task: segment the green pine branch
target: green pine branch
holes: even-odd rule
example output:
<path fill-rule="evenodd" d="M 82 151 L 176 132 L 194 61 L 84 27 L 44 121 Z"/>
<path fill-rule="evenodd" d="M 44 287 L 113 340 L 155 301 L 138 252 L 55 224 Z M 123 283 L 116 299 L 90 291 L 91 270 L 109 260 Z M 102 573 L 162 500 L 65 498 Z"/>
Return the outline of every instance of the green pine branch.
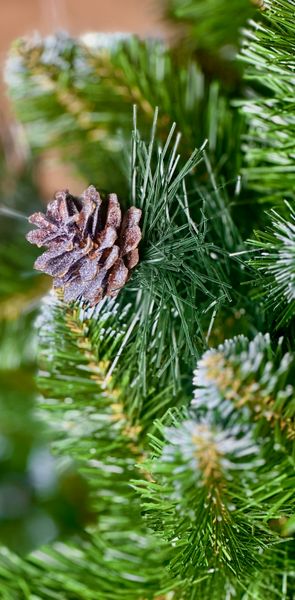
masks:
<path fill-rule="evenodd" d="M 130 352 L 126 351 L 130 364 L 137 365 L 138 375 L 133 374 L 132 381 L 136 380 L 136 394 L 145 396 L 149 385 L 146 370 L 151 363 L 155 374 L 159 378 L 167 377 L 174 387 L 174 393 L 179 387 L 183 370 L 182 363 L 190 365 L 205 342 L 206 332 L 213 311 L 218 312 L 220 306 L 230 301 L 230 285 L 228 277 L 229 261 L 228 254 L 216 246 L 212 240 L 216 239 L 214 227 L 218 228 L 220 236 L 229 234 L 229 243 L 237 242 L 236 230 L 219 193 L 208 196 L 208 210 L 201 197 L 189 201 L 184 180 L 202 159 L 202 152 L 196 150 L 187 162 L 179 167 L 178 143 L 180 138 L 175 136 L 173 127 L 164 146 L 158 148 L 155 136 L 156 114 L 150 143 L 143 142 L 136 127 L 133 136 L 133 148 L 131 182 L 132 197 L 130 202 L 143 210 L 140 263 L 119 302 L 126 304 L 126 298 L 134 304 L 131 327 L 138 323 L 135 334 L 131 332 Z M 144 409 L 149 413 L 148 406 Z"/>
<path fill-rule="evenodd" d="M 83 305 L 45 304 L 39 325 L 41 339 L 38 418 L 52 423 L 54 440 L 51 447 L 61 465 L 66 456 L 77 464 L 91 491 L 94 522 L 73 539 L 43 546 L 24 560 L 3 548 L 0 553 L 0 595 L 4 600 L 198 600 L 236 597 L 239 600 L 294 600 L 294 353 L 282 354 L 292 337 L 273 348 L 269 336 L 258 335 L 251 343 L 242 335 L 206 352 L 211 340 L 223 339 L 227 330 L 236 326 L 249 335 L 258 330 L 262 319 L 253 299 L 243 299 L 240 286 L 245 280 L 242 264 L 231 257 L 243 250 L 241 236 L 248 229 L 242 223 L 245 213 L 248 220 L 248 207 L 258 196 L 264 201 L 292 200 L 293 140 L 294 22 L 289 18 L 295 0 L 265 0 L 260 24 L 253 25 L 242 50 L 254 88 L 243 106 L 243 116 L 231 107 L 228 92 L 220 93 L 220 83 L 208 83 L 209 70 L 197 68 L 193 55 L 178 55 L 160 42 L 140 42 L 136 38 L 101 38 L 76 41 L 64 35 L 21 42 L 14 49 L 6 76 L 17 112 L 25 126 L 34 155 L 53 146 L 97 187 L 119 192 L 122 205 L 135 205 L 143 209 L 140 262 L 117 302 L 105 301 L 95 309 Z M 256 264 L 268 299 L 281 294 L 288 305 L 288 316 L 293 306 L 292 218 L 276 216 L 272 231 L 258 238 L 260 251 Z M 198 54 L 201 61 L 202 48 L 225 64 L 225 35 L 233 48 L 238 32 L 226 33 L 231 18 L 245 20 L 234 1 L 220 19 L 221 2 L 187 2 L 181 7 L 176 0 L 177 19 L 188 13 L 199 38 Z M 241 163 L 240 141 L 244 134 L 249 197 L 242 196 L 247 212 L 242 212 L 239 173 Z M 142 135 L 138 133 L 136 118 L 131 148 L 128 145 L 131 104 L 137 104 L 142 120 Z M 15 356 L 8 376 L 15 375 L 16 387 L 26 383 L 22 366 L 28 364 Z M 195 398 L 190 408 L 191 371 L 198 358 Z M 20 251 L 10 256 L 9 277 L 16 264 L 20 272 L 24 261 Z M 193 150 L 209 138 L 206 152 Z M 183 140 L 175 136 L 175 122 L 183 133 Z M 282 301 L 275 299 L 276 310 L 282 311 Z M 201 19 L 206 15 L 208 38 Z M 151 436 L 152 452 L 148 448 L 147 433 Z M 235 227 L 232 207 L 237 204 Z M 157 120 L 153 107 L 161 106 Z"/>
<path fill-rule="evenodd" d="M 274 210 L 270 211 L 271 226 L 268 227 L 266 231 L 257 231 L 255 239 L 248 242 L 255 249 L 254 258 L 249 261 L 251 266 L 259 273 L 260 278 L 256 284 L 255 296 L 259 298 L 265 298 L 269 312 L 273 314 L 275 322 L 277 327 L 289 322 L 295 315 L 295 212 L 292 206 L 288 203 L 286 203 L 287 212 L 286 216 L 282 216 Z"/>
<path fill-rule="evenodd" d="M 193 49 L 201 66 L 210 77 L 218 78 L 231 87 L 236 86 L 240 77 L 238 66 L 235 60 L 240 40 L 241 28 L 245 26 L 248 20 L 254 17 L 259 2 L 253 2 L 246 0 L 166 0 L 166 15 L 174 24 L 181 27 L 180 32 L 181 37 L 189 48 Z"/>
<path fill-rule="evenodd" d="M 25 589 L 27 596 L 40 593 L 46 598 L 54 597 L 62 589 L 66 597 L 93 598 L 99 589 L 101 598 L 151 598 L 162 589 L 178 586 L 177 578 L 166 575 L 166 552 L 147 530 L 141 519 L 139 501 L 129 487 L 131 479 L 138 476 L 134 464 L 141 459 L 146 447 L 146 430 L 152 430 L 154 418 L 163 415 L 169 406 L 187 403 L 188 395 L 184 385 L 189 368 L 183 359 L 192 364 L 198 348 L 191 339 L 191 326 L 205 332 L 225 301 L 229 301 L 227 278 L 231 268 L 228 253 L 218 249 L 213 240 L 223 241 L 230 251 L 241 242 L 210 169 L 210 162 L 205 158 L 212 186 L 210 194 L 200 187 L 196 199 L 188 197 L 184 181 L 203 156 L 197 150 L 188 162 L 178 168 L 177 139 L 173 141 L 173 129 L 164 147 L 157 145 L 155 137 L 156 118 L 150 142 L 143 142 L 136 127 L 133 134 L 130 204 L 134 203 L 143 209 L 141 261 L 129 284 L 119 298 L 119 305 L 104 305 L 94 312 L 86 307 L 65 309 L 64 305 L 53 311 L 46 306 L 41 333 L 42 348 L 40 387 L 46 399 L 41 412 L 44 419 L 50 421 L 56 433 L 54 452 L 60 456 L 70 456 L 78 463 L 92 490 L 97 524 L 75 542 L 43 548 L 15 566 L 16 558 L 2 553 L 3 591 L 15 596 Z M 183 274 L 189 283 L 189 298 L 182 284 Z M 204 332 L 199 344 L 201 349 L 206 342 Z M 222 293 L 219 304 L 217 293 Z"/>
<path fill-rule="evenodd" d="M 43 393 L 38 412 L 45 422 L 49 420 L 55 432 L 53 447 L 55 455 L 60 457 L 69 456 L 76 461 L 92 492 L 92 506 L 96 516 L 94 522 L 83 535 L 66 544 L 57 543 L 40 549 L 21 562 L 15 557 L 2 551 L 0 571 L 0 591 L 10 590 L 11 596 L 19 597 L 22 589 L 26 588 L 26 598 L 36 595 L 44 598 L 114 599 L 153 598 L 165 577 L 163 569 L 164 549 L 154 542 L 141 519 L 138 499 L 129 484 L 130 479 L 136 477 L 135 463 L 141 456 L 143 451 L 139 439 L 140 428 L 133 425 L 126 414 L 121 399 L 124 382 L 118 390 L 112 378 L 107 379 L 109 360 L 112 351 L 117 351 L 124 334 L 126 313 L 118 314 L 118 306 L 112 302 L 105 303 L 91 319 L 82 309 L 68 307 L 51 299 L 44 306 L 42 319 L 39 323 L 41 343 L 39 386 Z"/>
<path fill-rule="evenodd" d="M 70 536 L 82 531 L 85 524 L 91 520 L 91 513 L 88 490 L 84 479 L 78 474 L 73 462 L 65 455 L 62 462 L 51 455 L 49 445 L 51 433 L 47 425 L 34 415 L 33 399 L 36 393 L 30 372 L 26 369 L 18 369 L 11 366 L 10 370 L 1 368 L 0 375 L 1 388 L 0 395 L 1 420 L 0 427 L 1 452 L 0 457 L 0 495 L 1 499 L 0 516 L 1 521 L 0 542 L 20 555 L 28 552 L 59 537 Z M 0 595 L 2 585 L 0 573 Z"/>
<path fill-rule="evenodd" d="M 119 297 L 119 304 L 122 310 L 131 303 L 132 308 L 126 317 L 127 329 L 117 354 L 113 356 L 109 374 L 116 372 L 117 379 L 126 378 L 125 364 L 131 365 L 129 374 L 130 386 L 126 406 L 130 418 L 136 421 L 140 419 L 143 429 L 149 428 L 155 418 L 161 416 L 172 402 L 178 403 L 189 380 L 188 374 L 197 356 L 207 344 L 214 319 L 231 303 L 232 296 L 242 297 L 236 289 L 244 275 L 240 265 L 230 258 L 229 251 L 241 247 L 241 240 L 221 191 L 217 186 L 210 163 L 203 149 L 195 151 L 185 163 L 178 153 L 180 135 L 176 135 L 174 123 L 164 144 L 158 143 L 156 110 L 149 142 L 143 141 L 137 128 L 136 119 L 132 138 L 129 180 L 130 197 L 121 204 L 134 205 L 142 209 L 142 240 L 140 246 L 140 261 L 131 278 Z M 195 172 L 205 166 L 208 174 L 208 183 L 204 186 L 193 185 Z M 169 400 L 161 391 L 169 389 Z"/>
<path fill-rule="evenodd" d="M 48 284 L 45 279 L 37 278 L 32 267 L 33 263 L 37 256 L 36 251 L 32 246 L 29 247 L 24 238 L 27 228 L 26 215 L 37 207 L 40 200 L 40 195 L 34 182 L 33 167 L 28 160 L 17 173 L 12 172 L 11 167 L 8 167 L 5 156 L 0 157 L 0 169 L 3 175 L 0 186 L 0 311 L 1 319 L 14 319 L 24 312 L 29 312 L 32 306 L 37 304 L 38 300 L 48 288 Z M 17 146 L 19 142 L 17 134 L 12 142 Z"/>
<path fill-rule="evenodd" d="M 194 381 L 196 388 L 191 410 L 185 417 L 171 414 L 169 425 L 159 421 L 157 435 L 151 436 L 152 457 L 146 460 L 142 469 L 151 474 L 149 479 L 135 484 L 142 495 L 142 506 L 148 522 L 160 539 L 165 539 L 170 545 L 170 570 L 182 580 L 181 589 L 186 590 L 187 598 L 199 598 L 201 594 L 215 598 L 222 597 L 226 589 L 230 595 L 235 589 L 239 598 L 262 597 L 267 584 L 272 581 L 268 597 L 276 598 L 286 576 L 289 599 L 294 591 L 294 557 L 288 539 L 284 539 L 284 529 L 287 519 L 294 512 L 294 447 L 295 433 L 294 354 L 283 355 L 280 346 L 274 353 L 268 336 L 258 335 L 252 342 L 241 336 L 230 340 L 215 350 L 207 351 L 198 363 Z M 270 563 L 274 571 L 269 575 Z"/>
<path fill-rule="evenodd" d="M 275 352 L 273 351 L 269 334 L 259 334 L 250 342 L 242 335 L 227 341 L 216 349 L 207 351 L 199 362 L 195 375 L 194 381 L 197 386 L 193 405 L 197 408 L 199 404 L 207 406 L 207 410 L 213 413 L 216 409 L 221 416 L 223 408 L 227 414 L 231 404 L 238 411 L 245 410 L 257 425 L 253 425 L 254 435 L 266 437 L 269 432 L 276 437 L 276 442 L 279 446 L 291 443 L 295 440 L 295 403 L 293 383 L 295 363 L 292 352 L 283 354 L 282 345 L 282 338 Z"/>
<path fill-rule="evenodd" d="M 261 86 L 261 94 L 256 93 L 243 104 L 242 110 L 248 120 L 249 128 L 245 141 L 246 173 L 249 188 L 255 189 L 260 195 L 261 201 L 281 204 L 283 199 L 294 200 L 294 156 L 295 152 L 294 91 L 295 80 L 294 76 L 295 28 L 293 16 L 295 8 L 294 0 L 264 0 L 263 22 L 253 22 L 250 30 L 244 32 L 244 42 L 242 50 L 242 58 L 249 66 L 246 76 L 251 83 Z"/>
<path fill-rule="evenodd" d="M 12 49 L 6 72 L 8 87 L 18 117 L 25 126 L 30 146 L 37 153 L 51 146 L 60 151 L 64 160 L 70 160 L 87 179 L 100 187 L 109 188 L 109 181 L 105 174 L 112 172 L 113 184 L 124 189 L 124 177 L 125 163 L 124 148 L 129 137 L 131 109 L 132 104 L 136 104 L 142 116 L 143 135 L 148 134 L 151 126 L 155 107 L 160 106 L 158 129 L 163 144 L 174 120 L 182 134 L 182 150 L 187 156 L 208 137 L 210 158 L 216 171 L 224 174 L 226 181 L 234 181 L 240 167 L 239 137 L 244 129 L 243 117 L 230 107 L 229 100 L 221 91 L 218 81 L 209 84 L 195 61 L 190 55 L 181 57 L 178 52 L 168 48 L 162 41 L 141 41 L 134 37 L 97 35 L 76 40 L 64 35 L 51 36 L 43 39 L 21 40 Z"/>

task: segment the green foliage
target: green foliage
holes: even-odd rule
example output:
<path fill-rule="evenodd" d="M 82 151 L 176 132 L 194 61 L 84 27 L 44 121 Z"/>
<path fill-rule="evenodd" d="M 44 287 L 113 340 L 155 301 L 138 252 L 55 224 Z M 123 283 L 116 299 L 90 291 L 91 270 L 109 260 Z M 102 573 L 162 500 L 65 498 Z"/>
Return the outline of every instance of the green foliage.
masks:
<path fill-rule="evenodd" d="M 78 40 L 62 35 L 18 41 L 11 54 L 6 76 L 16 112 L 23 123 L 34 158 L 50 147 L 64 160 L 71 161 L 89 183 L 118 193 L 123 206 L 137 205 L 143 210 L 140 262 L 116 302 L 105 300 L 95 308 L 47 300 L 37 327 L 40 338 L 38 387 L 42 394 L 35 409 L 31 403 L 35 393 L 32 383 L 36 341 L 31 326 L 37 299 L 46 282 L 32 273 L 32 248 L 22 243 L 23 227 L 8 216 L 2 229 L 4 243 L 0 245 L 0 299 L 5 319 L 0 324 L 2 342 L 0 377 L 4 409 L 0 429 L 0 540 L 15 548 L 16 530 L 24 550 L 57 536 L 67 536 L 21 558 L 5 548 L 0 549 L 0 596 L 5 600 L 209 600 L 293 600 L 295 596 L 294 517 L 294 442 L 295 438 L 294 343 L 288 323 L 294 312 L 293 193 L 294 163 L 294 23 L 290 16 L 295 0 L 265 0 L 257 23 L 244 33 L 243 60 L 249 65 L 247 99 L 240 71 L 232 59 L 240 36 L 239 28 L 256 9 L 246 0 L 227 2 L 219 0 L 171 0 L 167 9 L 171 17 L 185 27 L 174 49 L 159 41 L 140 41 L 134 37 L 90 35 Z M 265 219 L 256 199 L 279 204 L 285 212 L 272 212 L 273 226 L 257 236 L 253 264 L 258 270 L 257 295 L 267 299 L 264 306 L 243 293 L 246 276 L 243 263 L 235 258 L 244 248 L 242 240 L 255 226 L 264 231 Z M 23 197 L 8 203 L 4 185 L 3 203 L 28 214 L 38 195 L 29 174 Z M 55 498 L 42 495 L 31 472 L 42 456 L 45 476 L 56 480 Z M 256 333 L 274 318 L 285 333 L 285 340 Z M 27 529 L 36 512 L 47 516 L 51 524 L 51 536 L 45 527 Z M 139 107 L 141 135 L 137 128 L 135 111 L 131 148 L 128 141 L 133 104 Z M 26 514 L 12 513 L 17 498 L 29 498 Z M 80 531 L 89 511 L 83 480 L 90 489 L 92 522 Z M 1 494 L 1 487 L 15 485 L 20 480 L 21 494 Z M 78 465 L 79 475 L 63 471 L 68 463 Z M 191 406 L 191 371 L 198 360 Z M 247 190 L 239 176 L 242 164 L 241 138 Z M 232 339 L 208 351 L 208 346 L 228 336 Z M 240 97 L 241 112 L 232 106 L 232 95 Z M 255 338 L 232 337 L 235 329 Z M 47 452 L 49 439 L 54 457 Z M 51 433 L 42 423 L 51 423 Z"/>
<path fill-rule="evenodd" d="M 194 197 L 190 201 L 186 186 L 186 180 L 191 181 L 203 158 L 203 149 L 194 151 L 190 158 L 183 164 L 178 153 L 179 135 L 175 135 L 175 124 L 171 129 L 163 146 L 159 144 L 156 136 L 157 114 L 156 110 L 150 141 L 146 142 L 141 139 L 136 122 L 132 138 L 131 169 L 129 187 L 131 191 L 127 204 L 135 205 L 142 209 L 142 241 L 140 247 L 140 262 L 119 298 L 120 310 L 131 304 L 133 308 L 126 315 L 127 329 L 117 354 L 114 354 L 110 367 L 110 374 L 116 370 L 118 381 L 129 376 L 130 390 L 126 399 L 126 410 L 132 420 L 140 418 L 142 427 L 150 427 L 155 417 L 160 415 L 167 407 L 160 398 L 164 388 L 169 387 L 172 397 L 177 395 L 183 384 L 183 377 L 187 380 L 188 366 L 192 367 L 196 357 L 206 344 L 211 322 L 231 300 L 232 279 L 241 277 L 239 266 L 229 258 L 228 250 L 239 248 L 241 241 L 221 191 L 217 187 L 208 158 L 204 155 L 210 186 L 196 186 Z M 131 366 L 126 374 L 125 360 Z"/>
<path fill-rule="evenodd" d="M 125 352 L 129 363 L 134 365 L 132 384 L 136 381 L 136 395 L 145 397 L 147 389 L 147 369 L 150 364 L 155 375 L 161 378 L 161 385 L 167 380 L 174 385 L 174 393 L 180 385 L 183 363 L 191 365 L 199 350 L 205 343 L 205 333 L 213 310 L 217 313 L 220 306 L 230 301 L 229 260 L 228 254 L 217 247 L 211 239 L 217 238 L 216 229 L 221 237 L 229 236 L 229 241 L 238 237 L 230 216 L 220 194 L 214 195 L 214 189 L 208 200 L 208 209 L 201 196 L 189 204 L 184 179 L 202 160 L 202 151 L 195 151 L 189 160 L 178 168 L 179 158 L 177 151 L 179 138 L 174 139 L 174 126 L 171 131 L 163 148 L 159 147 L 155 138 L 156 115 L 149 145 L 141 140 L 136 127 L 133 136 L 133 148 L 131 182 L 131 202 L 143 210 L 142 228 L 141 261 L 119 301 L 121 305 L 131 300 L 133 304 L 129 333 L 131 339 Z M 132 331 L 137 323 L 136 333 Z M 208 223 L 210 218 L 214 224 Z"/>
<path fill-rule="evenodd" d="M 14 319 L 19 313 L 37 300 L 43 294 L 46 287 L 45 279 L 37 279 L 32 267 L 34 261 L 36 257 L 36 251 L 26 243 L 24 236 L 27 230 L 27 224 L 26 215 L 32 210 L 38 206 L 39 196 L 33 177 L 31 165 L 27 164 L 15 175 L 10 171 L 3 157 L 2 165 L 3 175 L 0 190 L 0 304 L 1 318 L 9 318 Z"/>
<path fill-rule="evenodd" d="M 259 335 L 251 342 L 242 336 L 228 341 L 217 349 L 207 351 L 198 363 L 195 375 L 195 395 L 190 411 L 184 418 L 172 413 L 169 424 L 159 423 L 157 436 L 151 436 L 152 457 L 144 462 L 143 471 L 149 473 L 149 478 L 136 485 L 142 494 L 144 513 L 157 535 L 170 543 L 170 570 L 182 578 L 182 590 L 187 589 L 187 598 L 199 598 L 204 592 L 206 597 L 220 598 L 223 591 L 236 589 L 241 598 L 250 597 L 244 595 L 250 581 L 255 577 L 256 597 L 261 599 L 271 554 L 274 567 L 273 578 L 278 580 L 282 573 L 276 563 L 281 565 L 284 554 L 293 592 L 292 573 L 295 564 L 292 549 L 281 537 L 286 518 L 294 513 L 294 459 L 292 452 L 295 436 L 295 393 L 293 388 L 295 363 L 294 354 L 282 355 L 280 347 L 274 353 L 268 336 Z M 271 597 L 276 597 L 277 589 L 270 589 Z"/>
<path fill-rule="evenodd" d="M 97 519 L 77 541 L 66 544 L 56 544 L 31 555 L 21 563 L 3 553 L 2 558 L 9 564 L 10 574 L 6 573 L 5 589 L 10 586 L 11 594 L 20 594 L 21 586 L 26 582 L 28 599 L 32 593 L 45 598 L 113 599 L 151 598 L 160 586 L 160 581 L 164 578 L 163 567 L 164 554 L 160 544 L 157 548 L 141 520 L 139 502 L 128 481 L 136 476 L 135 463 L 143 452 L 138 441 L 140 427 L 131 425 L 121 400 L 121 390 L 116 389 L 113 379 L 106 380 L 110 354 L 118 350 L 126 328 L 124 312 L 118 313 L 118 306 L 112 302 L 104 303 L 90 319 L 84 309 L 66 308 L 64 304 L 49 299 L 44 308 L 43 317 L 38 325 L 41 330 L 41 372 L 39 378 L 39 386 L 44 396 L 39 405 L 39 415 L 46 421 L 50 420 L 55 431 L 54 454 L 61 457 L 70 456 L 80 465 L 80 470 L 92 490 L 92 504 Z M 14 578 L 17 569 L 18 579 Z"/>
<path fill-rule="evenodd" d="M 236 57 L 236 53 L 240 39 L 240 34 L 241 28 L 246 24 L 247 20 L 255 14 L 254 4 L 247 0 L 166 0 L 168 17 L 177 23 L 183 25 L 187 38 L 187 43 L 197 50 L 199 59 L 204 61 L 209 70 L 216 68 L 216 63 L 213 67 L 212 55 L 222 61 L 234 61 Z M 224 77 L 228 77 L 228 64 L 227 66 L 227 72 L 222 73 Z"/>
<path fill-rule="evenodd" d="M 265 297 L 269 308 L 274 314 L 276 325 L 280 326 L 295 316 L 295 212 L 292 206 L 286 202 L 287 214 L 286 218 L 280 215 L 274 210 L 270 211 L 270 217 L 273 224 L 265 231 L 260 231 L 256 232 L 256 239 L 249 242 L 257 251 L 250 263 L 260 273 L 260 279 L 258 283 L 257 297 Z"/>
<path fill-rule="evenodd" d="M 1 413 L 0 436 L 0 519 L 1 525 L 0 542 L 18 553 L 24 553 L 65 534 L 70 535 L 81 529 L 90 518 L 87 489 L 84 481 L 75 471 L 72 463 L 64 461 L 58 463 L 49 452 L 48 431 L 41 422 L 36 420 L 32 412 L 31 398 L 34 390 L 30 386 L 29 374 L 12 371 L 0 373 L 1 386 L 0 403 Z M 10 388 L 6 390 L 4 373 Z M 16 383 L 11 382 L 17 376 Z"/>
<path fill-rule="evenodd" d="M 136 104 L 141 114 L 143 135 L 147 135 L 152 124 L 155 106 L 160 106 L 160 117 L 158 123 L 158 135 L 164 142 L 174 120 L 182 133 L 182 150 L 187 156 L 208 137 L 210 158 L 217 171 L 221 171 L 227 180 L 234 181 L 240 167 L 240 156 L 239 138 L 244 129 L 243 118 L 231 108 L 227 97 L 221 93 L 218 81 L 209 84 L 192 56 L 181 56 L 177 50 L 173 51 L 162 42 L 154 40 L 140 41 L 136 37 L 108 36 L 96 34 L 77 40 L 61 34 L 43 39 L 20 40 L 12 50 L 6 71 L 6 78 L 17 115 L 25 127 L 30 145 L 36 153 L 50 147 L 57 148 L 65 160 L 70 160 L 88 180 L 100 188 L 109 189 L 110 183 L 108 174 L 112 173 L 112 189 L 125 189 L 126 182 L 125 173 L 126 162 L 125 147 L 129 140 L 132 104 Z"/>
<path fill-rule="evenodd" d="M 260 464 L 256 460 L 257 447 L 254 443 L 252 437 L 242 428 L 228 426 L 226 432 L 219 426 L 211 426 L 203 421 L 186 420 L 178 427 L 169 427 L 159 431 L 165 437 L 159 449 L 158 439 L 154 443 L 156 457 L 143 468 L 150 466 L 152 484 L 147 483 L 149 503 L 143 505 L 147 510 L 156 529 L 163 527 L 164 537 L 173 543 L 173 554 L 170 568 L 185 579 L 208 577 L 208 569 L 215 571 L 222 570 L 228 575 L 232 572 L 236 576 L 240 574 L 240 563 L 244 574 L 258 561 L 259 549 L 265 547 L 267 538 L 264 527 L 257 527 L 257 537 L 252 538 L 250 533 L 253 526 L 253 515 L 247 514 L 248 498 L 244 507 L 240 484 L 249 490 L 253 473 L 250 469 Z"/>
<path fill-rule="evenodd" d="M 30 164 L 26 165 L 13 176 L 3 154 L 0 160 L 2 175 L 1 187 L 0 258 L 0 408 L 1 415 L 0 432 L 0 543 L 19 553 L 25 553 L 45 543 L 80 531 L 91 516 L 88 491 L 83 478 L 77 474 L 73 463 L 65 456 L 62 461 L 57 461 L 50 453 L 49 442 L 51 434 L 48 428 L 34 413 L 35 385 L 33 379 L 36 357 L 36 333 L 33 326 L 38 301 L 46 288 L 43 278 L 37 278 L 31 266 L 36 254 L 23 238 L 27 229 L 26 216 L 22 211 L 29 211 L 36 207 L 38 195 Z"/>
<path fill-rule="evenodd" d="M 232 404 L 238 413 L 241 420 L 245 418 L 251 422 L 255 418 L 257 424 L 251 426 L 255 437 L 263 436 L 265 440 L 271 431 L 276 443 L 281 447 L 290 444 L 295 438 L 295 399 L 293 386 L 295 363 L 293 352 L 283 354 L 282 348 L 283 340 L 281 339 L 275 351 L 272 348 L 270 336 L 259 334 L 250 342 L 242 335 L 227 341 L 216 349 L 207 351 L 199 362 L 195 375 L 194 381 L 197 386 L 193 406 L 197 409 L 206 405 L 208 412 L 214 414 L 217 410 L 218 418 L 222 418 L 222 412 L 227 415 Z"/>
<path fill-rule="evenodd" d="M 286 600 L 293 600 L 295 593 L 294 551 L 294 538 L 289 541 L 279 544 L 275 550 L 274 548 L 269 551 L 265 552 L 262 570 L 258 577 L 253 578 L 248 582 L 247 580 L 247 586 L 243 586 L 238 597 L 242 600 L 263 600 L 267 598 L 274 600 L 278 598 Z"/>
<path fill-rule="evenodd" d="M 266 201 L 280 204 L 283 198 L 294 201 L 294 156 L 295 150 L 294 89 L 295 79 L 294 75 L 295 27 L 293 16 L 295 7 L 294 0 L 264 0 L 263 23 L 253 23 L 252 28 L 244 32 L 244 42 L 242 50 L 242 58 L 250 65 L 246 77 L 252 82 L 260 84 L 264 93 L 257 94 L 243 102 L 242 110 L 248 120 L 249 128 L 245 142 L 246 162 L 246 174 L 248 181 L 248 186 L 258 191 L 262 201 Z"/>
<path fill-rule="evenodd" d="M 48 281 L 43 278 L 37 278 L 32 267 L 32 262 L 36 257 L 36 252 L 31 250 L 23 240 L 24 228 L 18 228 L 18 232 L 19 238 L 15 233 L 6 244 L 4 239 L 1 240 L 0 249 L 0 304 L 2 317 L 13 318 L 17 316 L 25 307 L 35 303 L 41 297 L 48 286 Z"/>
<path fill-rule="evenodd" d="M 27 229 L 26 213 L 38 206 L 39 195 L 33 178 L 32 165 L 27 163 L 15 173 L 9 167 L 4 155 L 0 157 L 0 168 L 2 175 L 0 186 L 0 339 L 1 343 L 0 354 L 0 362 L 1 376 L 3 377 L 6 368 L 11 377 L 11 371 L 18 372 L 21 380 L 21 370 L 32 371 L 36 356 L 36 336 L 33 326 L 33 321 L 36 315 L 36 309 L 40 298 L 48 286 L 46 278 L 38 278 L 33 270 L 33 262 L 36 257 L 36 251 L 26 243 L 25 236 Z M 5 379 L 7 390 L 9 387 L 9 374 Z M 18 140 L 14 139 L 15 145 Z"/>

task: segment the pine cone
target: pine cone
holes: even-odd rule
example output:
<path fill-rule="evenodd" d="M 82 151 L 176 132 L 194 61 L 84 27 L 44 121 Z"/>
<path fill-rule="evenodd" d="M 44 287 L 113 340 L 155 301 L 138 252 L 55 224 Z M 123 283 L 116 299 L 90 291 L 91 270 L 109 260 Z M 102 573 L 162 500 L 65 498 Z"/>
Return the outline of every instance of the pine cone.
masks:
<path fill-rule="evenodd" d="M 139 225 L 141 210 L 135 207 L 129 208 L 122 219 L 120 204 L 116 194 L 110 194 L 106 200 L 102 200 L 94 185 L 87 188 L 81 198 L 74 197 L 67 191 L 60 191 L 56 193 L 54 200 L 49 203 L 45 215 L 39 212 L 35 213 L 28 220 L 39 228 L 26 234 L 28 241 L 40 247 L 44 246 L 49 249 L 35 261 L 35 268 L 52 276 L 54 287 L 63 288 L 65 302 L 81 298 L 92 306 L 98 303 L 104 296 L 115 297 L 130 277 L 130 272 L 139 261 L 138 246 L 141 239 L 141 231 Z"/>

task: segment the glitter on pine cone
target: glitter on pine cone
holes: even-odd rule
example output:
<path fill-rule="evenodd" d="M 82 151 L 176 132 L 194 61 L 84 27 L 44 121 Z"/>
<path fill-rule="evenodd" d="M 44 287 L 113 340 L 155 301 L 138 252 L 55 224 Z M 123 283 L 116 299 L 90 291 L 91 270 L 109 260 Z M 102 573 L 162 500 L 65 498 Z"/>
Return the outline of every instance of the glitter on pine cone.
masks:
<path fill-rule="evenodd" d="M 103 200 L 94 186 L 89 186 L 80 198 L 74 197 L 67 191 L 60 191 L 55 194 L 55 198 L 48 204 L 46 214 L 38 212 L 30 216 L 28 221 L 39 228 L 28 233 L 27 238 L 30 243 L 49 248 L 35 262 L 35 268 L 53 277 L 53 287 L 63 289 L 65 302 L 80 299 L 94 306 L 105 296 L 116 297 L 129 278 L 132 270 L 139 261 L 138 246 L 141 239 L 141 231 L 139 225 L 142 211 L 135 207 L 129 208 L 123 217 L 117 195 L 113 193 Z"/>

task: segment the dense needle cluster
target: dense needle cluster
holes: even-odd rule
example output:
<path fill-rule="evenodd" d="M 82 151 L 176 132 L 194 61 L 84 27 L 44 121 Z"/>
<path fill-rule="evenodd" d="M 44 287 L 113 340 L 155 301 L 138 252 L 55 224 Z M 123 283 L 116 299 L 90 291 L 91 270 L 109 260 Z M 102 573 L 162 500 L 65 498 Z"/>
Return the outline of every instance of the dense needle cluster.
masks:
<path fill-rule="evenodd" d="M 138 246 L 141 239 L 141 231 L 139 225 L 142 211 L 135 207 L 129 208 L 123 218 L 117 195 L 113 193 L 104 201 L 94 186 L 89 186 L 80 198 L 73 197 L 68 191 L 58 191 L 53 201 L 48 204 L 46 214 L 37 211 L 28 220 L 39 228 L 26 234 L 28 241 L 40 247 L 44 246 L 49 249 L 35 261 L 35 268 L 53 277 L 54 287 L 63 289 L 65 301 L 72 301 L 80 298 L 94 306 L 105 296 L 116 297 L 129 278 L 131 270 L 139 261 Z"/>

